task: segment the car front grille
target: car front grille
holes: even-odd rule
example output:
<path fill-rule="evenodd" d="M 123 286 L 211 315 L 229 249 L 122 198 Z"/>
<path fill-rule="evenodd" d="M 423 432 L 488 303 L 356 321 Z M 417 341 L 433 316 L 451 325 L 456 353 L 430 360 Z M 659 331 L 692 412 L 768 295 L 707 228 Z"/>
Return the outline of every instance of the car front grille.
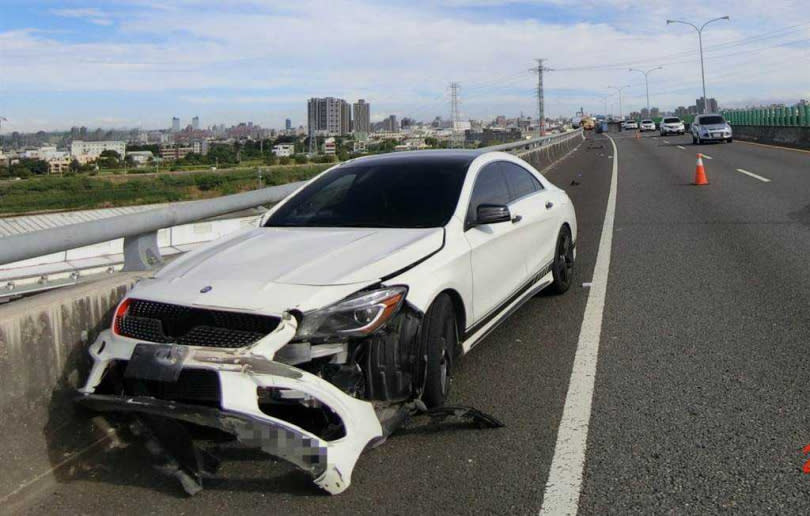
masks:
<path fill-rule="evenodd" d="M 269 316 L 204 309 L 131 298 L 127 312 L 116 318 L 115 325 L 120 335 L 149 342 L 162 343 L 173 343 L 192 346 L 227 348 L 239 348 L 252 344 L 271 332 L 277 327 L 280 318 Z"/>

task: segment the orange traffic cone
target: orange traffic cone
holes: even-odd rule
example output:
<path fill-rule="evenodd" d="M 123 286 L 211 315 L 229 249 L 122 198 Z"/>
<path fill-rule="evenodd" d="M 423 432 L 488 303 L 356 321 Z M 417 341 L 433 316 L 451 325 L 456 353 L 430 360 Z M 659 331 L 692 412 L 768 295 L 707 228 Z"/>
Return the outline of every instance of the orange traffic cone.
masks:
<path fill-rule="evenodd" d="M 702 159 L 702 154 L 698 152 L 697 156 L 697 160 L 695 176 L 694 185 L 709 185 L 705 171 Z"/>

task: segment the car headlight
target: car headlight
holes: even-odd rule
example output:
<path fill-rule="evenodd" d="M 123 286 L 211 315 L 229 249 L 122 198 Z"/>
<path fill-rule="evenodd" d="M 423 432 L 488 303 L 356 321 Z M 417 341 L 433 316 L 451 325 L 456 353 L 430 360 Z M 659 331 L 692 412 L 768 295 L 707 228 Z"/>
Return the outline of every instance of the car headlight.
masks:
<path fill-rule="evenodd" d="M 365 336 L 374 332 L 396 314 L 404 301 L 407 293 L 407 288 L 403 286 L 396 286 L 360 292 L 328 307 L 304 313 L 296 334 L 296 339 L 304 339 L 334 337 L 352 337 Z"/>

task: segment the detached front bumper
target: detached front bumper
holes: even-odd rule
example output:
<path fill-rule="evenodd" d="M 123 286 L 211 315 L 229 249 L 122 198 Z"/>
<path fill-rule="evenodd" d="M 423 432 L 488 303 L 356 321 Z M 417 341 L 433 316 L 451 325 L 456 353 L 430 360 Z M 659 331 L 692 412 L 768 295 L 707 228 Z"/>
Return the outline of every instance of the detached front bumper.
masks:
<path fill-rule="evenodd" d="M 300 369 L 255 354 L 257 349 L 235 350 L 190 347 L 174 345 L 140 344 L 139 348 L 150 346 L 163 351 L 147 358 L 145 363 L 142 356 L 134 373 L 147 380 L 154 380 L 172 376 L 176 379 L 183 370 L 213 370 L 219 381 L 219 407 L 176 402 L 149 396 L 99 394 L 96 390 L 112 362 L 132 359 L 138 342 L 104 331 L 89 349 L 94 363 L 86 385 L 79 390 L 78 403 L 96 411 L 147 414 L 218 429 L 233 435 L 242 443 L 283 459 L 310 473 L 316 484 L 331 494 L 338 494 L 350 486 L 352 471 L 360 455 L 369 444 L 383 436 L 381 424 L 371 403 L 350 396 L 326 380 Z M 334 440 L 326 440 L 288 421 L 264 413 L 259 407 L 259 392 L 262 388 L 292 393 L 298 398 L 327 407 L 339 418 L 343 426 L 343 436 Z M 282 328 L 269 336 L 270 347 L 277 349 L 272 343 L 274 334 L 277 341 L 289 333 Z"/>

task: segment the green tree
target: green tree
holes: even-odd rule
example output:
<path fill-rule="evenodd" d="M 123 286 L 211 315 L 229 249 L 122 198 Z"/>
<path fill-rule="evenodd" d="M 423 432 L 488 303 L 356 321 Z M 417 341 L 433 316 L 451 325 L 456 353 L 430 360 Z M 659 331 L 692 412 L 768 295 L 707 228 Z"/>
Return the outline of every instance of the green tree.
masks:
<path fill-rule="evenodd" d="M 115 151 L 107 149 L 107 150 L 102 151 L 97 161 L 98 165 L 103 168 L 119 168 L 121 161 L 121 156 Z"/>
<path fill-rule="evenodd" d="M 75 159 L 73 159 L 70 164 L 69 166 L 69 170 L 74 173 L 78 173 L 81 169 L 82 168 L 80 163 Z"/>

